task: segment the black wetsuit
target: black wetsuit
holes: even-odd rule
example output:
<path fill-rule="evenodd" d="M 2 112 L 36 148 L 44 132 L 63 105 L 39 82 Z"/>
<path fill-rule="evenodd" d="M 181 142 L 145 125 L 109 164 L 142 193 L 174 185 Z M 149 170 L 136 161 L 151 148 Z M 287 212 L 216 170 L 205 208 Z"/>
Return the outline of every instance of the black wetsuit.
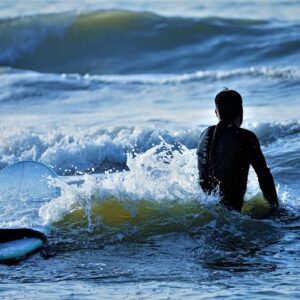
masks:
<path fill-rule="evenodd" d="M 198 165 L 200 185 L 204 192 L 210 194 L 215 192 L 219 194 L 221 203 L 228 208 L 240 211 L 242 207 L 247 186 L 248 173 L 250 165 L 252 165 L 258 177 L 259 183 L 264 196 L 273 208 L 278 207 L 278 200 L 273 178 L 267 165 L 264 157 L 261 151 L 259 142 L 255 134 L 250 131 L 240 128 L 227 121 L 222 121 L 215 126 L 208 127 L 201 135 L 197 151 L 198 159 Z"/>

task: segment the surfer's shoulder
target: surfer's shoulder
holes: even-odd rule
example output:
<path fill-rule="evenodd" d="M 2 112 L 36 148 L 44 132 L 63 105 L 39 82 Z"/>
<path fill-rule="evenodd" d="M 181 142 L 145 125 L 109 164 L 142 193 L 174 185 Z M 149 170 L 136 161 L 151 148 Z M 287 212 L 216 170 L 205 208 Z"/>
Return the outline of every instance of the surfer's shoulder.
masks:
<path fill-rule="evenodd" d="M 257 138 L 254 132 L 251 131 L 247 129 L 243 128 L 238 128 L 241 133 L 242 134 L 249 137 L 253 137 Z"/>
<path fill-rule="evenodd" d="M 202 131 L 201 136 L 203 136 L 207 134 L 215 129 L 216 125 L 211 125 L 213 126 L 210 126 L 206 128 Z"/>
<path fill-rule="evenodd" d="M 204 129 L 201 134 L 199 140 L 197 150 L 197 154 L 199 154 L 202 150 L 203 152 L 203 147 L 207 147 L 208 141 L 212 135 L 216 126 L 214 125 L 215 126 L 210 126 Z"/>
<path fill-rule="evenodd" d="M 247 141 L 251 143 L 257 143 L 258 141 L 258 139 L 255 133 L 249 130 L 243 128 L 239 128 L 239 132 L 242 137 Z"/>

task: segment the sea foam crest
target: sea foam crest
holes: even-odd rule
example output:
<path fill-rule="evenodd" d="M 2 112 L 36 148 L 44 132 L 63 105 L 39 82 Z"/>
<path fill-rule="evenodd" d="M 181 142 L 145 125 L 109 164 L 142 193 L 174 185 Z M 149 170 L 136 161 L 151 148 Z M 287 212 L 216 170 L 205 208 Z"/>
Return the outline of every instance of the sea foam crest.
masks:
<path fill-rule="evenodd" d="M 195 72 L 180 74 L 148 74 L 126 75 L 96 75 L 65 74 L 41 73 L 30 71 L 26 71 L 5 67 L 0 68 L 0 75 L 2 78 L 0 86 L 4 92 L 0 94 L 0 102 L 6 103 L 23 102 L 33 102 L 55 99 L 61 96 L 63 101 L 66 97 L 63 93 L 69 91 L 101 90 L 106 85 L 126 86 L 135 85 L 140 86 L 147 85 L 151 86 L 170 85 L 180 85 L 188 84 L 192 82 L 202 82 L 202 84 L 219 84 L 225 80 L 234 80 L 242 78 L 253 78 L 257 79 L 270 78 L 275 82 L 280 80 L 297 86 L 300 76 L 300 68 L 291 66 L 285 67 L 257 67 L 221 70 L 208 70 L 210 71 L 200 70 Z"/>
<path fill-rule="evenodd" d="M 214 80 L 218 80 L 234 78 L 240 76 L 266 77 L 273 78 L 300 79 L 300 69 L 297 67 L 290 67 L 257 67 L 241 68 L 229 70 L 209 70 L 205 71 L 201 70 L 200 71 L 176 75 L 174 74 L 162 74 L 148 75 L 144 74 L 132 75 L 93 75 L 85 74 L 84 79 L 99 81 L 107 83 L 132 84 L 169 84 L 184 83 L 194 81 L 199 81 L 207 79 Z"/>
<path fill-rule="evenodd" d="M 100 173 L 109 170 L 126 170 L 130 169 L 127 153 L 141 154 L 160 144 L 162 139 L 176 150 L 183 146 L 189 149 L 196 149 L 200 135 L 205 126 L 201 126 L 193 128 L 187 128 L 183 127 L 178 130 L 159 129 L 154 127 L 140 126 L 133 127 L 116 127 L 108 129 L 98 127 L 75 129 L 77 130 L 63 128 L 46 132 L 39 132 L 34 129 L 30 129 L 10 128 L 2 127 L 2 136 L 0 142 L 0 162 L 2 168 L 12 163 L 22 160 L 37 160 L 53 167 L 58 174 L 63 175 L 73 174 L 84 172 Z M 300 125 L 299 121 L 263 123 L 246 124 L 246 128 L 254 131 L 258 136 L 263 146 L 282 138 L 286 138 L 300 133 Z"/>
<path fill-rule="evenodd" d="M 77 185 L 68 185 L 60 179 L 56 180 L 55 184 L 61 187 L 62 191 L 61 197 L 54 199 L 41 207 L 39 214 L 46 224 L 52 223 L 60 220 L 68 213 L 79 208 L 84 208 L 88 216 L 94 201 L 100 203 L 105 200 L 110 198 L 117 199 L 125 205 L 127 210 L 131 212 L 132 216 L 136 213 L 130 205 L 145 200 L 151 203 L 174 203 L 174 201 L 185 202 L 196 200 L 203 204 L 215 203 L 217 198 L 213 196 L 209 197 L 204 195 L 198 185 L 196 155 L 195 151 L 190 150 L 183 146 L 177 150 L 173 150 L 173 146 L 162 140 L 159 145 L 155 146 L 143 153 L 133 155 L 128 153 L 128 164 L 130 171 L 126 172 L 109 173 L 99 178 L 89 175 L 84 175 L 80 180 L 81 184 Z"/>
<path fill-rule="evenodd" d="M 139 208 L 149 210 L 162 208 L 167 211 L 174 204 L 179 206 L 183 213 L 192 205 L 197 212 L 202 210 L 196 206 L 205 207 L 210 215 L 215 213 L 208 208 L 219 202 L 218 195 L 207 195 L 203 193 L 198 184 L 198 175 L 196 152 L 183 146 L 177 150 L 163 140 L 161 143 L 143 153 L 135 155 L 128 155 L 128 164 L 130 171 L 111 173 L 98 177 L 94 175 L 85 175 L 79 178 L 72 179 L 72 184 L 67 184 L 63 178 L 55 179 L 54 185 L 61 187 L 62 195 L 41 206 L 38 214 L 45 224 L 51 224 L 64 220 L 65 216 L 83 209 L 88 220 L 88 228 L 92 229 L 96 220 L 101 225 L 101 217 L 109 219 L 109 209 L 105 214 L 105 210 L 93 211 L 93 207 L 106 201 L 114 209 L 120 209 L 114 205 L 115 201 L 122 207 L 114 218 L 122 219 L 122 213 L 130 214 L 129 222 L 142 216 Z M 259 194 L 260 190 L 256 175 L 251 169 L 245 200 L 249 200 Z M 299 206 L 287 193 L 286 191 L 278 186 L 278 193 L 285 207 L 294 209 Z M 80 220 L 71 217 L 70 222 L 79 222 L 84 215 L 80 216 Z M 195 213 L 196 218 L 205 218 L 204 216 L 200 216 Z M 147 213 L 143 218 L 151 218 Z M 93 214 L 97 214 L 98 218 L 92 218 Z M 171 211 L 176 214 L 176 210 Z M 163 223 L 168 221 L 164 219 Z"/>

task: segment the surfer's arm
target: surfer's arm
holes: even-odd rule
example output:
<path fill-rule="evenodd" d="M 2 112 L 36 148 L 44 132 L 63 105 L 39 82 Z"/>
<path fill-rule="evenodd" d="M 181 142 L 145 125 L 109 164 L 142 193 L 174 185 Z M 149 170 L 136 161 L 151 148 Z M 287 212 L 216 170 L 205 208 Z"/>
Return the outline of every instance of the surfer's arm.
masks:
<path fill-rule="evenodd" d="M 215 128 L 213 127 L 209 127 L 203 131 L 200 137 L 197 149 L 197 159 L 198 165 L 199 183 L 201 187 L 204 192 L 208 192 L 210 189 L 209 179 L 209 175 L 208 164 L 210 147 L 209 146 L 209 141 L 211 128 Z"/>
<path fill-rule="evenodd" d="M 259 141 L 255 134 L 252 133 L 251 140 L 251 144 L 249 148 L 250 152 L 250 162 L 254 169 L 258 177 L 259 184 L 265 198 L 269 202 L 273 209 L 275 209 L 279 206 L 277 194 L 275 187 L 274 180 L 269 168 L 268 167 L 264 156 L 261 150 Z"/>

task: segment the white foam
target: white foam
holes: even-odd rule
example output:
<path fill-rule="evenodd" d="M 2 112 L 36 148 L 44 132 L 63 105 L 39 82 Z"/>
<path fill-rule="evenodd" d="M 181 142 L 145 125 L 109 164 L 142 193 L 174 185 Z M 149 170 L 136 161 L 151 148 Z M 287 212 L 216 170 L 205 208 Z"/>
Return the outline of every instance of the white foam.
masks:
<path fill-rule="evenodd" d="M 197 200 L 203 204 L 216 203 L 216 197 L 209 197 L 203 194 L 199 187 L 197 178 L 198 174 L 196 154 L 194 150 L 190 150 L 183 146 L 180 150 L 173 151 L 172 146 L 163 141 L 159 145 L 155 146 L 143 153 L 128 156 L 128 165 L 131 171 L 112 173 L 108 173 L 104 176 L 100 178 L 90 175 L 86 175 L 82 178 L 83 182 L 80 186 L 74 185 L 68 185 L 62 181 L 55 182 L 62 188 L 62 195 L 41 207 L 39 215 L 44 221 L 47 224 L 60 220 L 66 214 L 70 212 L 75 208 L 82 207 L 86 210 L 88 215 L 93 200 L 100 202 L 108 198 L 113 197 L 121 200 L 129 200 L 134 202 L 142 200 L 157 202 L 175 201 L 186 202 Z"/>
<path fill-rule="evenodd" d="M 22 160 L 37 160 L 48 165 L 53 166 L 58 174 L 73 174 L 77 172 L 94 171 L 101 172 L 111 167 L 120 170 L 129 167 L 130 161 L 127 157 L 128 152 L 144 153 L 161 143 L 161 138 L 171 145 L 177 148 L 180 144 L 190 149 L 195 149 L 204 126 L 192 128 L 184 128 L 174 130 L 158 129 L 152 126 L 118 127 L 114 127 L 105 129 L 97 126 L 90 128 L 62 128 L 46 131 L 38 131 L 33 128 L 24 129 L 17 127 L 14 128 L 5 126 L 1 128 L 2 136 L 0 140 L 0 162 L 3 167 L 9 164 Z M 263 123 L 258 123 L 246 124 L 246 128 L 253 130 L 258 136 L 263 145 L 300 133 L 300 121 L 294 121 Z"/>
<path fill-rule="evenodd" d="M 163 141 L 159 144 L 143 153 L 128 157 L 128 165 L 131 171 L 112 173 L 108 173 L 100 177 L 92 175 L 86 175 L 79 179 L 83 182 L 79 185 L 69 185 L 60 178 L 55 184 L 60 186 L 62 190 L 62 195 L 41 207 L 39 215 L 46 225 L 61 220 L 67 214 L 78 208 L 84 208 L 88 216 L 90 216 L 91 206 L 93 201 L 101 202 L 112 197 L 124 202 L 128 211 L 131 211 L 130 203 L 134 203 L 144 200 L 150 201 L 154 203 L 172 203 L 175 201 L 182 203 L 193 201 L 197 201 L 202 204 L 207 205 L 218 203 L 218 197 L 205 195 L 200 188 L 198 182 L 197 158 L 194 149 L 190 150 L 183 146 L 180 150 L 172 150 L 172 146 Z M 255 172 L 251 170 L 248 182 L 248 187 L 245 199 L 248 200 L 261 193 Z M 289 195 L 286 188 L 278 186 L 278 193 L 282 201 L 283 206 L 288 208 L 292 207 L 294 209 L 299 208 L 299 202 Z M 93 225 L 89 218 L 89 226 Z"/>
<path fill-rule="evenodd" d="M 27 80 L 39 80 L 47 82 L 59 82 L 69 84 L 73 83 L 77 85 L 79 81 L 82 84 L 96 83 L 123 84 L 149 84 L 160 85 L 185 83 L 194 81 L 211 80 L 220 80 L 243 77 L 255 77 L 276 78 L 296 80 L 300 80 L 300 67 L 288 66 L 283 67 L 277 66 L 262 66 L 260 67 L 250 67 L 233 69 L 217 70 L 201 70 L 194 72 L 178 74 L 161 73 L 149 74 L 121 75 L 92 75 L 88 74 L 82 75 L 74 73 L 75 74 L 62 74 L 40 73 L 32 71 L 22 71 L 9 68 L 2 68 L 0 73 L 6 73 L 6 74 L 11 82 L 15 82 Z"/>
<path fill-rule="evenodd" d="M 83 78 L 90 80 L 95 80 L 109 83 L 130 84 L 128 83 L 141 84 L 172 84 L 209 79 L 212 80 L 220 80 L 243 76 L 260 77 L 293 79 L 300 80 L 300 68 L 289 66 L 284 67 L 256 67 L 242 68 L 227 70 L 208 70 L 210 71 L 201 70 L 196 72 L 174 75 L 176 74 L 157 74 L 153 75 L 151 74 L 147 75 L 143 74 L 131 75 L 92 75 L 86 74 Z"/>

